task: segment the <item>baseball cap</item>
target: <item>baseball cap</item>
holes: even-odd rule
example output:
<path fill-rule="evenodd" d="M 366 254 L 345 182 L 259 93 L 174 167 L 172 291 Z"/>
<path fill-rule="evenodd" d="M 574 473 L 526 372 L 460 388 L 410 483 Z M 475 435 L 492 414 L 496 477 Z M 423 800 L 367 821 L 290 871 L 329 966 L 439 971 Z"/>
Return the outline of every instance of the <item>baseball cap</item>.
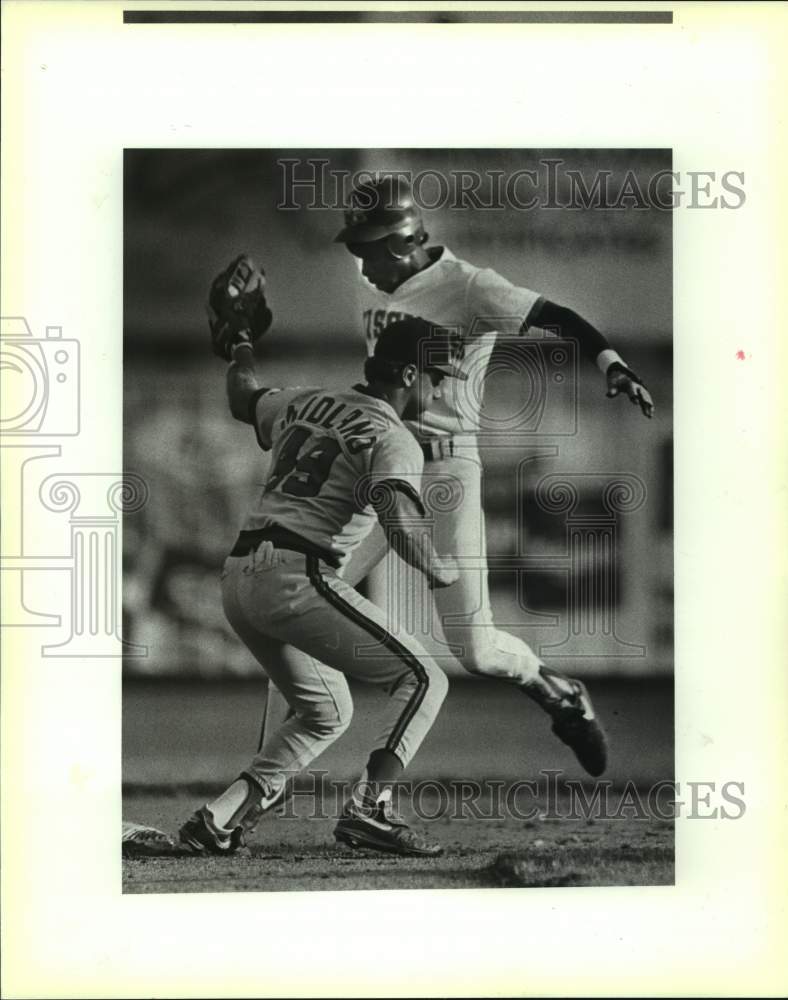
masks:
<path fill-rule="evenodd" d="M 422 372 L 435 371 L 460 380 L 467 380 L 468 376 L 454 362 L 457 358 L 459 343 L 457 334 L 443 327 L 435 326 L 420 318 L 410 317 L 392 323 L 384 328 L 377 340 L 374 353 L 375 358 L 397 365 L 415 364 Z"/>

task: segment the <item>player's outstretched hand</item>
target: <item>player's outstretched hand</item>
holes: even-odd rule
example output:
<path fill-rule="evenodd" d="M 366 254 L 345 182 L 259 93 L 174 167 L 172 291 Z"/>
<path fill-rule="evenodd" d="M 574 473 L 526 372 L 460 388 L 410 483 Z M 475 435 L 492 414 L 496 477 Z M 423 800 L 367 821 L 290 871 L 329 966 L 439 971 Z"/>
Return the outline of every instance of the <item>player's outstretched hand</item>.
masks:
<path fill-rule="evenodd" d="M 645 385 L 635 373 L 623 365 L 616 362 L 608 367 L 606 375 L 608 390 L 606 396 L 611 399 L 624 392 L 634 404 L 639 405 L 643 414 L 650 419 L 654 411 L 654 404 L 651 396 Z"/>
<path fill-rule="evenodd" d="M 459 579 L 459 569 L 456 559 L 450 555 L 443 555 L 433 562 L 431 577 L 430 581 L 432 589 L 443 588 L 450 586 Z"/>
<path fill-rule="evenodd" d="M 248 256 L 244 254 L 234 259 L 229 266 L 218 275 L 211 284 L 207 308 L 213 353 L 227 361 L 231 361 L 233 347 L 245 341 L 254 345 L 268 330 L 272 321 L 272 314 L 266 302 L 264 271 Z"/>

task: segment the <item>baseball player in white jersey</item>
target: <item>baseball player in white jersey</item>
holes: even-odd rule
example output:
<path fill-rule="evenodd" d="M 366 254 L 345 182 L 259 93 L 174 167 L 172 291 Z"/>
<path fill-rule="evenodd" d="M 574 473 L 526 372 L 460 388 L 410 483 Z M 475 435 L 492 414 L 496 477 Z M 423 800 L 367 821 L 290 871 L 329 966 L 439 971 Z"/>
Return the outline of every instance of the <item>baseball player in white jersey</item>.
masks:
<path fill-rule="evenodd" d="M 577 314 L 524 287 L 515 286 L 494 271 L 458 259 L 444 246 L 428 247 L 420 212 L 404 179 L 399 175 L 380 177 L 354 190 L 343 228 L 336 238 L 357 258 L 363 281 L 362 323 L 369 353 L 373 352 L 376 339 L 393 322 L 413 315 L 456 332 L 462 343 L 461 369 L 474 377 L 453 383 L 417 421 L 408 422 L 425 455 L 425 475 L 444 477 L 448 488 L 459 492 L 463 501 L 435 514 L 435 542 L 440 551 L 454 554 L 462 567 L 485 565 L 486 545 L 481 493 L 481 467 L 472 420 L 483 402 L 472 393 L 481 380 L 498 334 L 521 335 L 531 327 L 547 327 L 577 341 L 583 353 L 606 375 L 608 397 L 625 394 L 650 418 L 654 404 L 644 384 L 611 347 L 603 335 Z M 525 642 L 493 625 L 486 571 L 462 568 L 459 582 L 448 591 L 434 593 L 447 641 L 459 648 L 459 661 L 470 672 L 509 680 L 538 703 L 551 716 L 553 732 L 573 750 L 584 769 L 595 776 L 604 772 L 607 760 L 606 740 L 583 684 L 545 666 Z M 366 547 L 356 554 L 346 573 L 347 580 L 357 579 L 385 554 L 379 537 L 371 536 Z M 267 720 L 281 716 L 282 708 L 274 689 L 269 692 Z"/>
<path fill-rule="evenodd" d="M 424 512 L 420 491 L 423 451 L 402 420 L 415 418 L 439 398 L 441 382 L 465 377 L 452 361 L 452 340 L 423 321 L 412 318 L 388 327 L 365 366 L 367 382 L 340 393 L 316 388 L 260 388 L 255 374 L 249 342 L 242 339 L 226 352 L 233 357 L 226 377 L 232 415 L 253 425 L 261 448 L 273 452 L 267 481 L 225 563 L 222 575 L 223 607 L 231 625 L 287 701 L 291 714 L 276 730 L 270 730 L 250 765 L 219 797 L 201 807 L 180 829 L 180 841 L 197 853 L 230 854 L 238 848 L 266 810 L 282 799 L 286 783 L 345 732 L 353 711 L 347 676 L 384 687 L 390 694 L 382 724 L 362 777 L 336 826 L 334 837 L 349 844 L 406 854 L 436 855 L 441 849 L 404 824 L 391 808 L 391 786 L 413 757 L 435 719 L 447 691 L 448 679 L 434 660 L 411 636 L 390 632 L 385 614 L 342 579 L 342 568 L 378 521 L 394 551 L 422 573 L 436 592 L 457 583 L 456 562 L 438 556 L 427 533 L 418 527 Z"/>
<path fill-rule="evenodd" d="M 481 399 L 475 397 L 498 335 L 521 335 L 531 327 L 545 327 L 577 340 L 583 353 L 606 375 L 609 397 L 624 393 L 650 418 L 654 406 L 646 387 L 597 330 L 571 310 L 549 301 L 534 291 L 514 285 L 491 269 L 478 267 L 455 257 L 446 246 L 429 247 L 419 210 L 403 177 L 381 177 L 354 190 L 343 228 L 336 238 L 357 258 L 363 281 L 362 323 L 369 353 L 373 352 L 376 339 L 392 322 L 414 315 L 456 332 L 462 343 L 460 368 L 473 378 L 454 382 L 429 409 L 409 425 L 423 450 L 430 476 L 444 476 L 453 489 L 461 491 L 463 501 L 436 518 L 436 546 L 470 565 L 487 559 L 481 493 L 481 467 L 475 436 Z M 555 735 L 573 749 L 583 767 L 594 776 L 602 773 L 607 763 L 606 741 L 583 684 L 545 666 L 525 642 L 493 625 L 486 572 L 473 570 L 460 573 L 460 580 L 452 589 L 434 596 L 448 642 L 460 646 L 459 660 L 469 672 L 507 679 L 531 696 L 552 718 Z"/>

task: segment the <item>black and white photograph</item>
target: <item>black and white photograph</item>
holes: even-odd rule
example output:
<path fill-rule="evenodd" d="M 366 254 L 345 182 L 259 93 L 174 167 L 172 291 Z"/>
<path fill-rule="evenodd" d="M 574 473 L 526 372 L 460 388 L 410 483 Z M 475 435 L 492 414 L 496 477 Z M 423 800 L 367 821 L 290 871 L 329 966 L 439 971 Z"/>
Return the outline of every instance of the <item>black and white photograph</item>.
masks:
<path fill-rule="evenodd" d="M 145 484 L 146 504 L 124 520 L 123 891 L 164 892 L 672 884 L 674 877 L 672 358 L 672 210 L 675 184 L 670 150 L 331 150 L 126 150 L 124 162 L 124 474 Z"/>
<path fill-rule="evenodd" d="M 11 998 L 767 996 L 786 996 L 785 548 L 786 430 L 780 389 L 786 365 L 782 191 L 786 174 L 786 4 L 606 0 L 602 3 L 446 0 L 2 0 L 0 331 L 0 908 L 0 995 Z"/>

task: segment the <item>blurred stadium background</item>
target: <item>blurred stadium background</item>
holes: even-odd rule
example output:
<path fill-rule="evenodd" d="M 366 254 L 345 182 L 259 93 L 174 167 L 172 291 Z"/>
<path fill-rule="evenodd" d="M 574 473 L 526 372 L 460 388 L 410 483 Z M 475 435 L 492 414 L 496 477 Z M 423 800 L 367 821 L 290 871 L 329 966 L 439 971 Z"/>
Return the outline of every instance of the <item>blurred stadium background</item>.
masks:
<path fill-rule="evenodd" d="M 238 252 L 249 251 L 265 264 L 276 323 L 261 346 L 259 365 L 266 384 L 347 385 L 358 379 L 365 351 L 357 319 L 357 272 L 352 256 L 331 242 L 343 219 L 338 208 L 311 207 L 308 188 L 294 189 L 295 208 L 277 208 L 286 199 L 284 159 L 296 159 L 295 177 L 307 179 L 312 169 L 304 161 L 327 160 L 326 170 L 393 169 L 442 172 L 538 170 L 550 158 L 560 159 L 559 198 L 567 170 L 578 170 L 590 188 L 597 171 L 608 170 L 613 193 L 631 170 L 645 191 L 650 177 L 671 167 L 669 152 L 641 150 L 126 150 L 124 244 L 124 468 L 146 478 L 151 498 L 139 513 L 124 518 L 124 626 L 126 639 L 147 648 L 147 655 L 126 658 L 126 677 L 259 677 L 259 670 L 223 622 L 217 572 L 236 534 L 244 509 L 264 478 L 268 458 L 257 449 L 249 429 L 232 420 L 226 410 L 222 364 L 209 353 L 204 303 L 210 278 Z M 651 207 L 634 207 L 631 199 L 615 210 L 459 210 L 443 207 L 425 213 L 430 240 L 576 310 L 600 328 L 647 382 L 658 404 L 655 419 L 647 423 L 626 400 L 605 400 L 603 379 L 585 360 L 562 386 L 548 378 L 542 420 L 521 433 L 495 433 L 534 391 L 544 392 L 506 366 L 496 365 L 486 383 L 485 490 L 491 591 L 498 621 L 574 672 L 623 677 L 671 676 L 673 659 L 672 524 L 671 213 Z M 568 558 L 567 512 L 551 513 L 535 501 L 535 486 L 543 476 L 568 476 L 579 491 L 578 511 L 587 524 L 605 515 L 600 493 L 606 482 L 624 472 L 645 487 L 645 500 L 636 511 L 615 515 L 615 548 L 607 566 L 601 548 L 577 563 Z M 613 622 L 604 634 L 597 578 L 612 581 Z M 573 635 L 569 611 L 570 594 L 587 602 L 581 633 Z M 527 553 L 529 572 L 495 566 L 495 559 Z M 427 183 L 421 188 L 424 202 L 441 192 Z M 576 392 L 577 419 L 573 434 L 570 420 Z"/>

